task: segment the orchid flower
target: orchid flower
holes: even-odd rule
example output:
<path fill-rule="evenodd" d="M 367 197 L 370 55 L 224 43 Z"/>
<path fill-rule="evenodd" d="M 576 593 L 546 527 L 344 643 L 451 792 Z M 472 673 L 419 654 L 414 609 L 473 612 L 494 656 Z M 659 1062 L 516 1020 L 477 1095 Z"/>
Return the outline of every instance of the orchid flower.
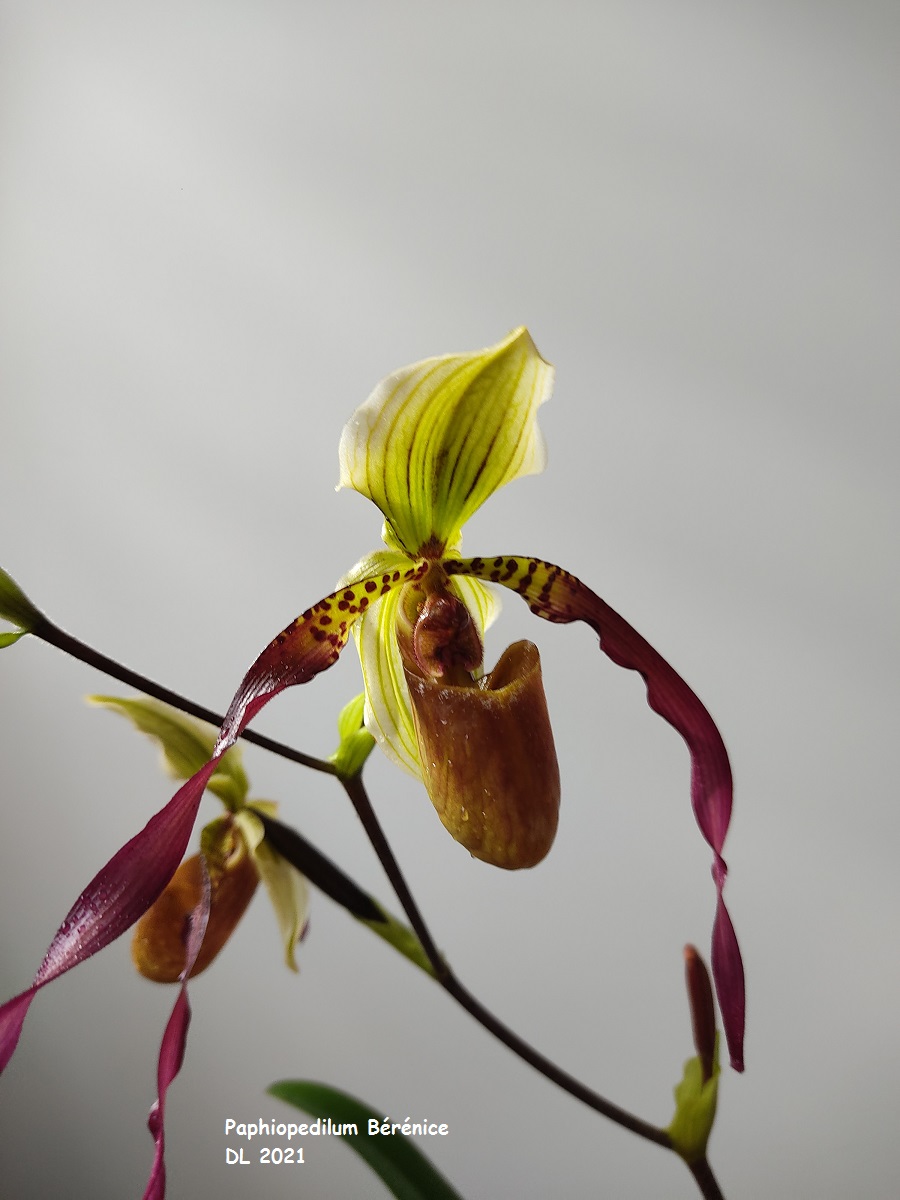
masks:
<path fill-rule="evenodd" d="M 164 1114 L 166 1092 L 183 1063 L 190 1015 L 186 981 L 205 971 L 231 936 L 262 879 L 265 883 L 278 921 L 287 966 L 296 972 L 295 947 L 305 931 L 309 891 L 304 877 L 267 842 L 263 819 L 275 819 L 278 806 L 270 801 L 248 799 L 249 783 L 241 762 L 241 749 L 237 745 L 216 761 L 216 769 L 204 785 L 224 803 L 228 813 L 210 822 L 201 834 L 201 853 L 184 859 L 164 885 L 156 899 L 138 913 L 132 943 L 132 960 L 141 975 L 158 983 L 180 983 L 179 992 L 163 1037 L 158 1061 L 158 1097 L 151 1110 L 148 1124 L 155 1141 L 155 1156 L 144 1200 L 161 1200 L 165 1193 Z M 91 702 L 126 716 L 135 726 L 160 744 L 167 773 L 177 778 L 206 777 L 205 764 L 212 758 L 215 730 L 155 700 L 93 696 Z M 97 925 L 94 937 L 105 946 L 110 928 L 118 929 L 117 910 L 134 911 L 130 903 L 116 897 L 121 861 L 128 867 L 129 857 L 121 852 L 106 869 L 105 887 L 94 888 L 97 898 L 95 912 L 85 912 L 84 903 L 75 922 L 70 915 L 54 942 L 58 962 L 63 942 L 79 937 L 79 929 Z M 149 863 L 139 834 L 132 842 L 131 866 L 148 887 L 161 879 L 164 871 Z M 18 1013 L 27 1011 L 34 988 L 0 1009 L 0 1039 L 14 1031 Z M 56 976 L 46 971 L 49 953 L 35 986 Z"/>
<path fill-rule="evenodd" d="M 263 819 L 274 820 L 279 809 L 275 802 L 249 798 L 249 783 L 242 763 L 241 746 L 233 746 L 221 759 L 206 788 L 223 802 L 227 813 L 206 825 L 201 834 L 201 853 L 185 858 L 161 894 L 136 924 L 132 941 L 132 957 L 137 970 L 148 979 L 169 984 L 181 978 L 185 963 L 184 921 L 200 901 L 205 871 L 211 895 L 205 934 L 189 977 L 193 978 L 208 967 L 231 936 L 262 881 L 266 887 L 278 922 L 286 966 L 297 972 L 295 949 L 306 929 L 309 894 L 306 879 L 267 841 Z M 109 696 L 91 696 L 89 702 L 124 716 L 139 730 L 160 744 L 165 770 L 175 778 L 188 779 L 211 758 L 215 741 L 215 729 L 158 701 L 146 698 L 128 699 Z"/>
<path fill-rule="evenodd" d="M 682 735 L 691 754 L 691 803 L 702 834 L 713 850 L 717 899 L 712 941 L 712 967 L 733 1067 L 743 1069 L 744 980 L 740 952 L 722 894 L 727 870 L 721 853 L 731 814 L 732 782 L 728 757 L 718 729 L 700 700 L 667 662 L 621 617 L 572 574 L 537 557 L 500 555 L 462 559 L 460 534 L 465 521 L 504 483 L 544 469 L 546 454 L 536 415 L 552 388 L 553 373 L 525 329 L 483 351 L 432 358 L 402 369 L 383 381 L 346 425 L 340 447 L 340 483 L 371 499 L 382 512 L 384 548 L 358 562 L 334 592 L 305 611 L 262 651 L 233 698 L 209 760 L 88 885 L 59 929 L 30 988 L 0 1008 L 0 1070 L 14 1051 L 29 1006 L 39 989 L 119 936 L 140 918 L 166 887 L 182 861 L 202 794 L 231 746 L 266 702 L 288 687 L 307 682 L 333 664 L 355 631 L 366 686 L 366 725 L 390 757 L 421 777 L 444 826 L 479 859 L 509 869 L 532 866 L 546 855 L 555 836 L 559 796 L 558 772 L 536 648 L 526 641 L 508 648 L 492 671 L 484 674 L 482 634 L 498 610 L 491 583 L 519 593 L 535 614 L 554 623 L 585 622 L 599 636 L 601 649 L 618 665 L 639 671 L 646 683 L 649 705 Z"/>

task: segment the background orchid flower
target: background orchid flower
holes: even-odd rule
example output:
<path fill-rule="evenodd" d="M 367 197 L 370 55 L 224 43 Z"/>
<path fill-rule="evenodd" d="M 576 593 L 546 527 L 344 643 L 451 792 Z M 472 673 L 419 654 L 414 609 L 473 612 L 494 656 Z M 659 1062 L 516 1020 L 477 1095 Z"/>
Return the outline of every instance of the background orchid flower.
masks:
<path fill-rule="evenodd" d="M 159 982 L 176 982 L 184 967 L 183 920 L 198 904 L 201 890 L 201 856 L 204 861 L 210 888 L 210 906 L 205 936 L 190 974 L 192 978 L 208 967 L 230 937 L 254 895 L 260 879 L 264 882 L 277 919 L 287 967 L 297 972 L 295 948 L 306 927 L 309 897 L 306 879 L 267 842 L 263 818 L 275 819 L 279 808 L 274 802 L 249 798 L 249 782 L 244 771 L 240 746 L 234 746 L 221 759 L 206 787 L 221 800 L 229 812 L 206 825 L 201 836 L 201 853 L 184 860 L 162 893 L 135 926 L 131 955 L 140 973 Z M 158 701 L 143 697 L 128 699 L 110 696 L 91 696 L 91 702 L 125 716 L 139 730 L 159 743 L 166 769 L 175 778 L 188 779 L 213 756 L 215 729 Z"/>
<path fill-rule="evenodd" d="M 158 1095 L 148 1122 L 157 1149 L 144 1200 L 163 1197 L 165 1185 L 163 1118 L 166 1092 L 183 1062 L 190 1015 L 186 981 L 208 967 L 236 927 L 262 878 L 266 885 L 278 918 L 287 965 L 297 971 L 294 949 L 305 928 L 308 903 L 307 881 L 267 842 L 265 820 L 273 820 L 278 806 L 268 801 L 248 801 L 249 786 L 238 747 L 212 761 L 215 731 L 155 700 L 97 696 L 92 702 L 126 715 L 136 727 L 159 742 L 169 774 L 191 780 L 165 808 L 101 870 L 79 898 L 53 940 L 32 987 L 0 1008 L 0 1071 L 14 1052 L 29 1005 L 39 989 L 110 943 L 137 921 L 132 948 L 133 963 L 146 978 L 181 985 L 159 1050 Z M 181 861 L 204 789 L 218 795 L 230 812 L 207 825 L 200 840 L 202 853 Z"/>

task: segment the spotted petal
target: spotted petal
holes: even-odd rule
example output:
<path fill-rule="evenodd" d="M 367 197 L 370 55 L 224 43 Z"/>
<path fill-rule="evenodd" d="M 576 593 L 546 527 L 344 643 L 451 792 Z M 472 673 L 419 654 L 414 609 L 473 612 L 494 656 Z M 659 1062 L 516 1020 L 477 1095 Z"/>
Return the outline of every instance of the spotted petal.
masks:
<path fill-rule="evenodd" d="M 421 577 L 427 568 L 427 563 L 412 564 L 405 560 L 393 570 L 382 570 L 342 587 L 307 610 L 277 636 L 259 656 L 244 678 L 229 707 L 215 747 L 217 758 L 230 747 L 253 717 L 267 702 L 284 689 L 307 682 L 336 662 L 349 637 L 353 625 L 378 599 Z"/>
<path fill-rule="evenodd" d="M 733 785 L 729 760 L 722 738 L 710 714 L 687 684 L 645 639 L 584 584 L 563 569 L 539 560 L 516 557 L 497 557 L 444 562 L 448 574 L 468 574 L 497 583 L 520 593 L 535 614 L 557 624 L 583 620 L 599 635 L 601 648 L 618 665 L 638 671 L 646 681 L 649 705 L 680 733 L 688 745 L 692 761 L 691 794 L 695 816 L 702 833 L 715 853 L 713 873 L 718 895 L 712 946 L 713 971 L 733 1068 L 743 1071 L 744 979 L 741 956 L 734 930 L 722 897 L 727 868 L 721 854 L 731 815 Z"/>
<path fill-rule="evenodd" d="M 372 500 L 385 516 L 385 539 L 415 559 L 425 552 L 437 558 L 445 547 L 457 545 L 462 525 L 494 491 L 519 476 L 541 472 L 547 455 L 536 417 L 537 408 L 551 395 L 554 369 L 540 357 L 527 330 L 519 328 L 497 345 L 478 352 L 431 358 L 399 370 L 383 380 L 345 426 L 340 445 L 340 486 L 351 487 Z"/>

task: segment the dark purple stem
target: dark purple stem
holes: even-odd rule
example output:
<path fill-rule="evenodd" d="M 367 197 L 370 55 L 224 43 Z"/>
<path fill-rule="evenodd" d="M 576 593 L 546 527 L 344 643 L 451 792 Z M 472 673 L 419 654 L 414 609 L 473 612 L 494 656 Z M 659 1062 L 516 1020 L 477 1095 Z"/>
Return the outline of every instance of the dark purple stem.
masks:
<path fill-rule="evenodd" d="M 41 622 L 30 630 L 33 635 L 79 660 L 122 682 L 179 710 L 219 728 L 224 723 L 224 716 L 203 707 L 124 666 L 61 630 L 46 618 L 42 618 Z M 309 755 L 251 730 L 244 730 L 240 736 L 245 740 L 284 758 L 314 770 L 334 775 L 335 769 L 332 763 Z"/>
<path fill-rule="evenodd" d="M 474 997 L 457 978 L 438 950 L 407 885 L 403 875 L 377 819 L 360 776 L 341 780 L 411 925 L 417 936 L 434 970 L 437 981 L 478 1022 L 516 1054 L 552 1082 L 604 1116 L 647 1140 L 669 1149 L 673 1146 L 667 1132 L 646 1122 L 602 1097 L 550 1061 L 501 1022 Z"/>

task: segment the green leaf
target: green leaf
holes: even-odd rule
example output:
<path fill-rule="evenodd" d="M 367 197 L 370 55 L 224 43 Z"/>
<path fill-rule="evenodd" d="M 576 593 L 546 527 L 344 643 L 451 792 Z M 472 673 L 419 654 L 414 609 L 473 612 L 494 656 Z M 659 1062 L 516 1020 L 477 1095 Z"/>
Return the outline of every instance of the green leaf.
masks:
<path fill-rule="evenodd" d="M 89 702 L 119 713 L 129 719 L 138 730 L 156 740 L 162 748 L 166 769 L 175 779 L 188 779 L 207 763 L 212 756 L 217 732 L 212 726 L 189 717 L 158 701 L 146 698 L 128 699 L 110 696 L 93 695 L 87 698 Z M 234 746 L 225 753 L 207 787 L 233 811 L 239 809 L 245 801 L 249 788 L 249 782 L 241 764 L 240 747 Z"/>
<path fill-rule="evenodd" d="M 0 649 L 4 648 L 13 644 L 28 633 L 28 630 L 20 630 L 15 632 L 0 633 Z"/>
<path fill-rule="evenodd" d="M 42 614 L 8 574 L 0 567 L 0 617 L 19 627 L 24 632 L 32 631 L 44 618 Z M 9 645 L 11 641 L 5 640 L 0 645 Z M 10 634 L 4 634 L 2 638 L 9 638 Z M 22 634 L 15 634 L 14 640 Z"/>
<path fill-rule="evenodd" d="M 309 1081 L 291 1080 L 274 1083 L 268 1090 L 269 1094 L 323 1120 L 330 1118 L 333 1124 L 354 1124 L 359 1132 L 346 1134 L 342 1137 L 366 1162 L 398 1200 L 461 1200 L 460 1195 L 398 1127 L 396 1134 L 369 1134 L 369 1121 L 376 1122 L 380 1129 L 386 1118 L 360 1101 L 327 1085 Z"/>
<path fill-rule="evenodd" d="M 349 911 L 353 916 L 369 922 L 379 922 L 384 919 L 381 910 L 374 900 L 337 866 L 294 829 L 270 817 L 259 802 L 255 802 L 253 816 L 261 822 L 265 830 L 265 839 L 274 850 L 319 889 Z"/>

